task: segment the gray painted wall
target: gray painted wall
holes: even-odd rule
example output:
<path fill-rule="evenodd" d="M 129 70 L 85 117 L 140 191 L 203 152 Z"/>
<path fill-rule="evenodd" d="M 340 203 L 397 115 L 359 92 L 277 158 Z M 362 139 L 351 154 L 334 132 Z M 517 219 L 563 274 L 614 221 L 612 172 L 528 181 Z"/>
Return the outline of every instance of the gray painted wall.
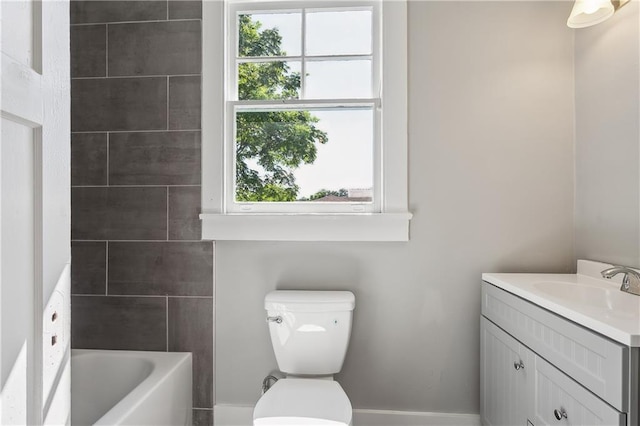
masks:
<path fill-rule="evenodd" d="M 575 42 L 576 140 L 576 257 L 640 267 L 640 28 L 640 5 L 635 0 L 621 8 L 612 18 L 600 25 L 576 31 Z"/>
<path fill-rule="evenodd" d="M 409 6 L 409 77 L 410 209 L 413 213 L 410 243 L 290 243 L 218 242 L 216 248 L 216 404 L 254 404 L 260 396 L 261 379 L 276 367 L 264 319 L 263 298 L 272 289 L 350 289 L 357 295 L 352 339 L 343 371 L 338 377 L 356 408 L 475 413 L 479 411 L 479 342 L 480 276 L 482 272 L 570 272 L 573 268 L 574 161 L 573 152 L 573 32 L 564 25 L 572 4 L 566 2 L 411 2 Z"/>

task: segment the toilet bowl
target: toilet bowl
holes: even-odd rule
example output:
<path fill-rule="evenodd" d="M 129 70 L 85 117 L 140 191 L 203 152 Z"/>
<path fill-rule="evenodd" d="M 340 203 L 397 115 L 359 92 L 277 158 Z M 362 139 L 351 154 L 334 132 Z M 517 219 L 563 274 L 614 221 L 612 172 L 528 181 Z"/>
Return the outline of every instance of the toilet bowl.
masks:
<path fill-rule="evenodd" d="M 254 425 L 258 426 L 303 425 L 323 425 L 346 426 L 351 425 L 352 415 L 352 406 L 346 394 L 338 382 L 332 380 L 297 378 L 286 378 L 278 381 L 266 392 L 256 405 L 254 411 Z"/>
<path fill-rule="evenodd" d="M 352 317 L 355 301 L 353 293 L 346 291 L 274 291 L 265 296 L 265 307 L 271 340 L 279 369 L 288 376 L 279 380 L 261 397 L 254 408 L 253 421 L 254 426 L 300 426 L 323 425 L 348 426 L 352 424 L 352 407 L 348 397 L 338 382 L 333 379 L 333 375 L 341 370 L 346 354 L 351 331 Z"/>

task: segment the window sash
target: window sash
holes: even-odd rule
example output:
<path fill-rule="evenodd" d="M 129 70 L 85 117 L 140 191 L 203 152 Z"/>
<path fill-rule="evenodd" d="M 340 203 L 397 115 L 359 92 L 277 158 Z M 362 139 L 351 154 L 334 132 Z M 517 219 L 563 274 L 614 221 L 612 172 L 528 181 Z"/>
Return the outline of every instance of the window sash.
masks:
<path fill-rule="evenodd" d="M 270 101 L 240 101 L 228 102 L 227 109 L 227 126 L 226 137 L 225 180 L 224 196 L 226 211 L 230 213 L 380 213 L 382 206 L 382 178 L 381 143 L 380 134 L 381 126 L 380 103 L 379 99 L 355 99 L 348 100 L 282 101 L 278 102 Z M 316 111 L 356 110 L 364 109 L 373 111 L 372 147 L 373 197 L 372 202 L 338 202 L 300 201 L 278 202 L 250 202 L 236 201 L 235 197 L 236 191 L 236 116 L 238 112 L 282 111 L 293 110 Z"/>
<path fill-rule="evenodd" d="M 271 108 L 284 109 L 329 108 L 327 107 L 341 108 L 372 107 L 380 108 L 382 103 L 381 99 L 377 98 L 357 98 L 349 99 L 337 98 L 335 99 L 313 99 L 309 100 L 303 99 L 248 100 L 232 101 L 228 101 L 227 105 L 243 108 L 248 108 L 267 109 Z"/>
<path fill-rule="evenodd" d="M 342 60 L 346 61 L 351 60 L 373 60 L 375 55 L 369 54 L 338 54 L 334 55 L 328 55 L 306 56 L 299 55 L 297 56 L 256 56 L 236 57 L 236 64 L 247 63 L 283 62 L 293 61 L 300 62 L 304 59 L 306 62 L 321 61 L 333 61 Z"/>
<path fill-rule="evenodd" d="M 238 77 L 237 73 L 238 65 L 242 63 L 286 61 L 299 61 L 301 65 L 301 80 L 300 95 L 305 96 L 305 63 L 313 61 L 346 60 L 366 59 L 372 61 L 371 90 L 372 96 L 380 97 L 382 90 L 381 53 L 382 49 L 380 11 L 382 0 L 359 0 L 289 1 L 273 1 L 235 0 L 227 3 L 227 38 L 226 49 L 227 101 L 233 101 L 238 100 Z M 362 11 L 369 9 L 372 13 L 372 39 L 371 54 L 331 55 L 305 55 L 305 18 L 306 12 Z M 242 14 L 281 13 L 291 13 L 293 12 L 302 13 L 301 40 L 301 54 L 288 56 L 273 56 L 239 57 L 238 16 Z"/>

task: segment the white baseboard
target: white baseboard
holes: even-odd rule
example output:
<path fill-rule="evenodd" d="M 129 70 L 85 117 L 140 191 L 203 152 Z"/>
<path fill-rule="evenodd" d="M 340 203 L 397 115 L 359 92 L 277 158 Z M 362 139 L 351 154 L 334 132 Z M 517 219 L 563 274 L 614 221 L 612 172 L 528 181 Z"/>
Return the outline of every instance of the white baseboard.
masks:
<path fill-rule="evenodd" d="M 440 413 L 432 412 L 418 412 L 396 411 L 378 410 L 354 409 L 353 426 L 480 426 L 480 416 L 476 414 Z"/>
<path fill-rule="evenodd" d="M 395 411 L 360 409 L 354 409 L 353 422 L 353 426 L 480 426 L 480 418 L 478 414 L 436 413 L 430 412 L 417 412 Z M 227 405 L 222 404 L 214 406 L 214 426 L 252 426 L 252 420 L 253 406 Z"/>

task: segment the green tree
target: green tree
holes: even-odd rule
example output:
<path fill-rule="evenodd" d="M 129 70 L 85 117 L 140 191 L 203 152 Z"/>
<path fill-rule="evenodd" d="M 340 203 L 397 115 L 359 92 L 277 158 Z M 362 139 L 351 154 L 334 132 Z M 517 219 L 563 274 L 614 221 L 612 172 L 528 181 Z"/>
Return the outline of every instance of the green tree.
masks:
<path fill-rule="evenodd" d="M 293 172 L 302 164 L 310 164 L 315 161 L 317 154 L 317 144 L 325 144 L 328 140 L 326 133 L 315 127 L 319 120 L 307 111 L 295 111 L 252 111 L 238 112 L 236 119 L 236 201 L 295 201 L 298 197 L 299 187 L 296 183 Z M 238 69 L 238 100 L 263 100 L 298 99 L 301 79 L 299 72 L 291 72 L 286 62 L 282 61 L 240 63 Z M 239 57 L 259 57 L 282 56 L 287 55 L 281 48 L 282 38 L 277 28 L 263 30 L 261 22 L 252 20 L 251 15 L 241 15 L 239 19 Z"/>
<path fill-rule="evenodd" d="M 306 197 L 299 199 L 302 201 L 311 201 L 319 199 L 330 195 L 344 198 L 348 197 L 348 190 L 343 188 L 337 190 L 332 190 L 322 189 L 313 194 L 307 198 Z"/>

